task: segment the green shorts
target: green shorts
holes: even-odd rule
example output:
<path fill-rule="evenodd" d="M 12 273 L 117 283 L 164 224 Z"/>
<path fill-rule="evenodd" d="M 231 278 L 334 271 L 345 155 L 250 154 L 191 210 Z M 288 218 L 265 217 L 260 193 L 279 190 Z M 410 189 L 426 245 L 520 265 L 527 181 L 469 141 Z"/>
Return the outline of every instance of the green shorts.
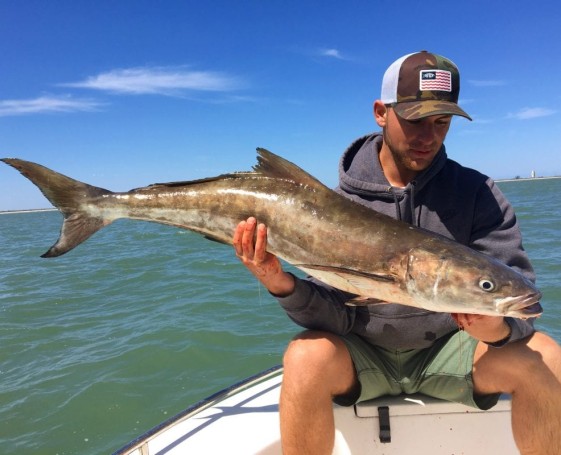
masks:
<path fill-rule="evenodd" d="M 449 401 L 456 402 L 481 409 L 491 409 L 498 401 L 500 394 L 474 396 L 472 374 L 474 352 L 478 342 L 463 331 L 456 331 L 436 341 L 434 345 L 425 349 L 403 350 L 389 350 L 372 345 L 353 333 L 342 337 L 351 355 L 361 386 L 351 393 L 334 399 L 337 404 L 348 405 L 385 395 L 394 395 L 420 393 Z"/>

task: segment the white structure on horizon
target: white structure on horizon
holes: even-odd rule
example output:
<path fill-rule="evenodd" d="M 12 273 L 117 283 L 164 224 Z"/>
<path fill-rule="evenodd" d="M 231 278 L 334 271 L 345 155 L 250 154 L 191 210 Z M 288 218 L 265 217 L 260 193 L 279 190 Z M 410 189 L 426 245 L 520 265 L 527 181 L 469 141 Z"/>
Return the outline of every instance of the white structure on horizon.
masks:
<path fill-rule="evenodd" d="M 536 178 L 536 174 L 535 170 L 532 170 L 531 173 L 531 178 Z"/>

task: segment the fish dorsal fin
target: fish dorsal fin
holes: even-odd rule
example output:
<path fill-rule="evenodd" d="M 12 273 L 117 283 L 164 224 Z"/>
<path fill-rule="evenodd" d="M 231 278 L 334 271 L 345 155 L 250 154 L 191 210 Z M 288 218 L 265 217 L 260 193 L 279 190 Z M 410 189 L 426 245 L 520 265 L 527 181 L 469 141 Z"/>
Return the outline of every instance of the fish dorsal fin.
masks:
<path fill-rule="evenodd" d="M 304 185 L 316 188 L 327 188 L 323 183 L 293 163 L 263 148 L 257 148 L 258 155 L 257 160 L 258 163 L 253 167 L 253 172 L 244 171 L 224 174 L 217 176 L 188 181 L 182 181 L 162 183 L 155 183 L 146 187 L 130 190 L 137 192 L 150 191 L 158 187 L 180 187 L 205 183 L 226 179 L 236 179 L 258 175 L 291 181 Z"/>
<path fill-rule="evenodd" d="M 326 186 L 317 179 L 293 163 L 263 148 L 257 148 L 258 156 L 257 161 L 259 162 L 253 168 L 256 173 L 266 176 L 288 180 L 312 187 L 317 187 L 326 188 Z"/>

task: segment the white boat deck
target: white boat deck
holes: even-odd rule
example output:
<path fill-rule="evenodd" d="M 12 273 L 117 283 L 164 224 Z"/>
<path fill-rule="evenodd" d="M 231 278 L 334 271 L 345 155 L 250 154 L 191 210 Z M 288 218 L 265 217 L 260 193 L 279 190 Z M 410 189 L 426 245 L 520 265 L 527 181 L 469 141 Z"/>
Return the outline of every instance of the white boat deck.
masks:
<path fill-rule="evenodd" d="M 493 409 L 485 412 L 464 406 L 420 396 L 383 397 L 351 407 L 333 406 L 337 427 L 334 454 L 419 455 L 504 455 L 517 454 L 510 427 L 510 401 L 505 398 Z M 215 395 L 154 429 L 114 454 L 118 455 L 209 454 L 226 453 L 230 455 L 267 454 L 281 454 L 278 403 L 282 373 L 282 369 L 273 369 Z M 383 413 L 386 406 L 389 417 L 389 430 L 383 426 L 381 434 L 379 412 Z M 381 439 L 390 438 L 390 442 L 382 442 Z"/>

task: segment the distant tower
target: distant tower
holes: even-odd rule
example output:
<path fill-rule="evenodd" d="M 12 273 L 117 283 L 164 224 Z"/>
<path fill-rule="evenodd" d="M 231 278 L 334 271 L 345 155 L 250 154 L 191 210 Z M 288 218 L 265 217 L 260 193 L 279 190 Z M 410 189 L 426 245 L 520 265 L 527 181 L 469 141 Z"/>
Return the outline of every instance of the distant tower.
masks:
<path fill-rule="evenodd" d="M 535 178 L 536 177 L 536 173 L 535 170 L 532 170 L 531 173 L 531 178 Z"/>

